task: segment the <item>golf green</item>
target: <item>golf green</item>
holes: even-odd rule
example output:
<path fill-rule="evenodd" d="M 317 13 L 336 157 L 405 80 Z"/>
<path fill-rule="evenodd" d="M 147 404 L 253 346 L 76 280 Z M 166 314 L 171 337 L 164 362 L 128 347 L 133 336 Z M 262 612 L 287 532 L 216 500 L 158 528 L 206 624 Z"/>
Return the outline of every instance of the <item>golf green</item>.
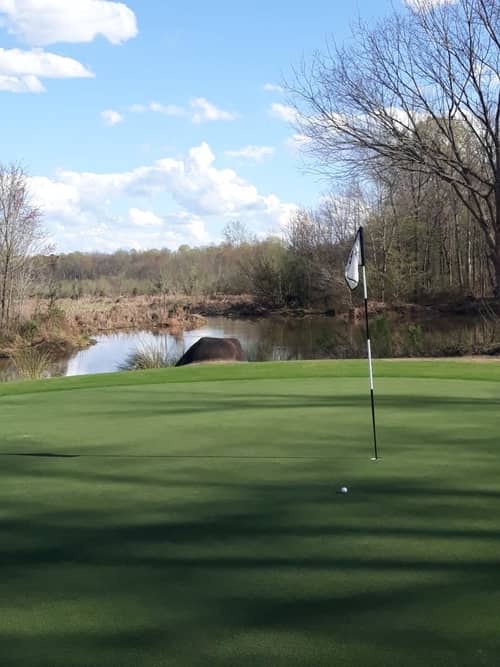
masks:
<path fill-rule="evenodd" d="M 0 665 L 25 667 L 294 666 L 392 667 L 498 666 L 500 651 L 500 362 L 378 361 L 375 366 L 380 461 L 372 463 L 371 418 L 365 361 L 297 362 L 205 366 L 0 385 Z M 348 494 L 336 493 L 345 484 Z"/>

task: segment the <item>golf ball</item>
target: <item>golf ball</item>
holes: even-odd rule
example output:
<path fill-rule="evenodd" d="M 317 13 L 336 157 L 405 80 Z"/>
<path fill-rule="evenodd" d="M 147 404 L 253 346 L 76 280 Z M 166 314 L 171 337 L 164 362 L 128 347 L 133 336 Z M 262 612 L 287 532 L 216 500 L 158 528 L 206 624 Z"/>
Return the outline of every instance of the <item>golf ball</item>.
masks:
<path fill-rule="evenodd" d="M 343 493 L 348 493 L 348 488 L 346 486 L 342 486 L 340 490 L 342 494 Z"/>

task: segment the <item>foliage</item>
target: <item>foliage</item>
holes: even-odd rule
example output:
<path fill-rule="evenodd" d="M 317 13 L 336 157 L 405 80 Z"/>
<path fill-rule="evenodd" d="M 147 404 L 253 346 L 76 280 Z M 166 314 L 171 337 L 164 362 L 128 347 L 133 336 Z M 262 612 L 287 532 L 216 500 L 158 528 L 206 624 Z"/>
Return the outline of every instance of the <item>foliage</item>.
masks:
<path fill-rule="evenodd" d="M 13 164 L 6 166 L 0 163 L 0 328 L 7 331 L 18 318 L 21 306 L 30 288 L 34 284 L 33 255 L 41 250 L 41 246 L 44 236 L 41 224 L 41 211 L 31 202 L 28 184 L 28 176 L 19 165 Z"/>
<path fill-rule="evenodd" d="M 52 355 L 44 350 L 34 347 L 25 347 L 12 355 L 12 361 L 14 362 L 17 376 L 22 379 L 39 379 L 45 377 L 53 361 Z"/>
<path fill-rule="evenodd" d="M 32 318 L 20 323 L 18 327 L 18 334 L 24 339 L 32 343 L 39 332 L 39 323 L 38 319 Z"/>
<path fill-rule="evenodd" d="M 124 363 L 120 366 L 120 370 L 125 371 L 131 371 L 163 368 L 174 365 L 175 361 L 169 354 L 165 338 L 157 341 L 147 342 L 142 342 L 139 347 L 129 354 Z"/>
<path fill-rule="evenodd" d="M 408 324 L 408 330 L 409 338 L 412 354 L 418 355 L 422 354 L 423 350 L 423 333 L 421 325 L 417 324 Z"/>

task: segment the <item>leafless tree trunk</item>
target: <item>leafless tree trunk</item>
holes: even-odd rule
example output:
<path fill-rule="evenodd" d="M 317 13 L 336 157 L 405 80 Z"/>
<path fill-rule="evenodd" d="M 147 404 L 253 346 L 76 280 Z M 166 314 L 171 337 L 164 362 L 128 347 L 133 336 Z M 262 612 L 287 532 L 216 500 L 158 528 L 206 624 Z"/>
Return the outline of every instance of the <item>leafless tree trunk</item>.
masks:
<path fill-rule="evenodd" d="M 17 314 L 16 309 L 22 302 L 30 285 L 32 276 L 32 259 L 34 254 L 41 249 L 40 244 L 43 238 L 41 226 L 41 215 L 39 209 L 32 205 L 28 190 L 28 178 L 21 166 L 13 164 L 7 167 L 0 164 L 0 329 L 7 330 Z"/>
<path fill-rule="evenodd" d="M 309 148 L 321 169 L 348 171 L 373 163 L 380 169 L 389 167 L 436 177 L 444 184 L 449 184 L 459 201 L 465 206 L 484 237 L 495 279 L 494 292 L 500 294 L 500 6 L 497 0 L 458 0 L 453 3 L 432 3 L 427 0 L 417 0 L 405 15 L 395 14 L 374 28 L 360 24 L 355 32 L 355 43 L 344 47 L 331 46 L 327 54 L 317 54 L 309 68 L 304 65 L 289 89 L 298 112 L 301 132 L 309 138 Z"/>

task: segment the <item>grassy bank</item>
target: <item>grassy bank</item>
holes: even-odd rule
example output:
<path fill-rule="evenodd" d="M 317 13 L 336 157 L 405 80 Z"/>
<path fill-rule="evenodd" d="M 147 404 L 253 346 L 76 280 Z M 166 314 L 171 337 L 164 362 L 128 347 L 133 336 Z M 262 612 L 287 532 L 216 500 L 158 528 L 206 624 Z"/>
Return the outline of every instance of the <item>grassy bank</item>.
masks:
<path fill-rule="evenodd" d="M 45 357 L 54 359 L 68 354 L 75 350 L 83 349 L 91 345 L 92 341 L 87 331 L 80 327 L 74 319 L 67 316 L 66 312 L 56 305 L 37 302 L 25 303 L 24 309 L 19 316 L 0 332 L 0 358 L 11 358 L 16 364 L 21 357 L 30 357 L 34 360 Z"/>
<path fill-rule="evenodd" d="M 130 329 L 144 329 L 165 328 L 183 330 L 193 329 L 203 325 L 204 320 L 194 309 L 191 313 L 191 305 L 188 300 L 156 296 L 139 296 L 133 297 L 110 298 L 106 297 L 86 297 L 79 299 L 61 299 L 56 303 L 64 312 L 69 321 L 73 323 L 84 333 L 92 335 Z"/>
<path fill-rule="evenodd" d="M 185 368 L 0 385 L 2 420 L 0 427 L 2 534 L 1 616 L 3 664 L 28 666 L 157 665 L 345 665 L 349 666 L 496 665 L 500 646 L 497 620 L 500 595 L 498 452 L 499 363 L 390 361 L 376 363 L 380 463 L 371 463 L 370 418 L 365 362 L 302 362 Z M 335 493 L 343 483 L 351 490 L 346 496 Z"/>
<path fill-rule="evenodd" d="M 28 349 L 39 349 L 55 358 L 66 355 L 76 350 L 85 348 L 92 344 L 92 336 L 126 330 L 141 330 L 168 329 L 173 332 L 194 329 L 203 325 L 206 321 L 202 316 L 191 312 L 190 304 L 164 300 L 159 297 L 136 297 L 112 299 L 104 298 L 60 299 L 54 303 L 42 300 L 29 300 L 24 305 L 18 321 L 12 324 L 9 330 L 0 333 L 0 357 L 13 357 L 21 351 Z"/>

